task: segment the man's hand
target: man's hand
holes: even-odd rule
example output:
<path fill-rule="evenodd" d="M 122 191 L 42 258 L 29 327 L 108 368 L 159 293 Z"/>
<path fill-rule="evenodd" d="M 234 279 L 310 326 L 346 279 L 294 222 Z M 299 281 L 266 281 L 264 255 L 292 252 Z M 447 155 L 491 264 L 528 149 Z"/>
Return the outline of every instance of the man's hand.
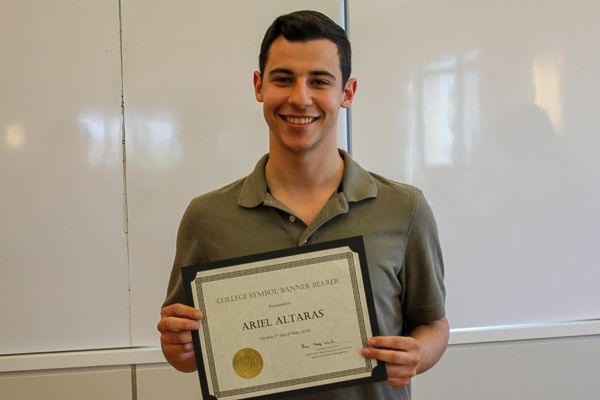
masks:
<path fill-rule="evenodd" d="M 372 358 L 386 362 L 386 367 L 388 376 L 388 380 L 383 382 L 394 387 L 399 387 L 408 385 L 410 381 L 417 373 L 417 369 L 420 362 L 420 357 L 419 353 L 421 346 L 419 342 L 415 339 L 410 337 L 390 336 L 384 337 L 374 337 L 368 340 L 368 345 L 376 348 L 366 348 L 362 350 L 363 357 Z"/>
<path fill-rule="evenodd" d="M 376 347 L 363 349 L 362 353 L 364 357 L 377 359 L 385 362 L 388 375 L 388 380 L 384 382 L 395 387 L 406 386 L 415 375 L 425 372 L 436 364 L 442 356 L 446 348 L 449 337 L 449 326 L 446 317 L 437 321 L 409 326 L 409 337 L 392 336 L 371 338 L 368 342 L 369 346 Z"/>
<path fill-rule="evenodd" d="M 191 372 L 195 371 L 197 367 L 195 361 L 191 331 L 199 329 L 199 323 L 196 321 L 203 318 L 202 312 L 191 307 L 180 304 L 174 304 L 161 309 L 161 319 L 156 327 L 161 332 L 161 345 L 163 353 L 168 362 L 174 367 L 180 371 L 185 372 Z"/>

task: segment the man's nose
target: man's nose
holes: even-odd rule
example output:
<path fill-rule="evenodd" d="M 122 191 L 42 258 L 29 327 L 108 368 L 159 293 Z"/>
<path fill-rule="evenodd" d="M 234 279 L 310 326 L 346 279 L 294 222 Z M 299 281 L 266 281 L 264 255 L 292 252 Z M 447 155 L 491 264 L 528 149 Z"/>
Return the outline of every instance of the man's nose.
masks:
<path fill-rule="evenodd" d="M 289 98 L 289 103 L 294 106 L 300 108 L 310 105 L 312 102 L 310 91 L 305 81 L 299 80 L 292 89 L 292 92 Z"/>

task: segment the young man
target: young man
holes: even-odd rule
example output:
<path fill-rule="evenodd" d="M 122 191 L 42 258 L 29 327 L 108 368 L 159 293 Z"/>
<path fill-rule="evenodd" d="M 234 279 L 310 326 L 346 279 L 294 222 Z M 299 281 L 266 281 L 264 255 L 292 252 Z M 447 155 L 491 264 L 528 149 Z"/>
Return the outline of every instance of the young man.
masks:
<path fill-rule="evenodd" d="M 448 333 L 444 304 L 443 264 L 433 215 L 421 192 L 413 187 L 396 183 L 364 170 L 345 153 L 337 148 L 336 129 L 339 110 L 350 106 L 356 91 L 356 79 L 350 79 L 350 45 L 343 29 L 321 13 L 302 11 L 279 17 L 267 31 L 261 48 L 260 71 L 254 73 L 255 96 L 263 105 L 264 116 L 269 128 L 269 153 L 261 159 L 250 175 L 221 189 L 194 199 L 183 216 L 177 240 L 177 251 L 161 320 L 158 324 L 163 352 L 168 361 L 178 370 L 190 372 L 196 369 L 190 330 L 199 329 L 200 311 L 186 306 L 179 268 L 189 265 L 360 235 L 364 238 L 380 329 L 382 336 L 369 339 L 370 349 L 363 349 L 363 356 L 387 362 L 388 381 L 306 396 L 311 399 L 410 399 L 410 378 L 429 369 L 439 360 L 447 345 Z"/>

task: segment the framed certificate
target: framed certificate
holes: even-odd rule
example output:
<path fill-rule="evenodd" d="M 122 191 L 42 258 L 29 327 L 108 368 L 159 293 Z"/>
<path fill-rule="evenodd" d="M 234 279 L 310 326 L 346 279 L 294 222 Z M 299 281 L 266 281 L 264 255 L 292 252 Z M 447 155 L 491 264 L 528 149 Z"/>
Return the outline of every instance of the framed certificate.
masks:
<path fill-rule="evenodd" d="M 360 353 L 370 337 L 379 335 L 362 236 L 182 268 L 185 292 L 188 304 L 204 312 L 199 331 L 192 332 L 196 359 L 202 392 L 205 399 L 241 399 L 252 398 L 271 399 L 385 380 L 387 377 L 384 362 L 362 357 Z"/>

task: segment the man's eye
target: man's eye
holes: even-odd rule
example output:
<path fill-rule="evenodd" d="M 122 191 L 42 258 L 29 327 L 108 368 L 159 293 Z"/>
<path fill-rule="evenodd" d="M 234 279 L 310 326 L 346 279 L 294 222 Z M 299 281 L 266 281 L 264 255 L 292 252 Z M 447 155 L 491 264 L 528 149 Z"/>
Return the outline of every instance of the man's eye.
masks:
<path fill-rule="evenodd" d="M 291 79 L 286 77 L 278 77 L 274 79 L 274 82 L 284 83 L 288 83 L 291 82 Z"/>
<path fill-rule="evenodd" d="M 312 82 L 316 85 L 329 85 L 329 82 L 325 80 L 316 80 Z"/>

